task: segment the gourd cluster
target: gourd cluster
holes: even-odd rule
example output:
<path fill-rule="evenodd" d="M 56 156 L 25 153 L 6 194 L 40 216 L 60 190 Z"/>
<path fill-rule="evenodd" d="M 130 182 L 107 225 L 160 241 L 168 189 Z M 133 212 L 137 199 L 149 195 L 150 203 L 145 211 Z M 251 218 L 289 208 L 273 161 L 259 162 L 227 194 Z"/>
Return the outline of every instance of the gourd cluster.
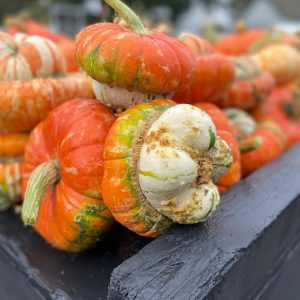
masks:
<path fill-rule="evenodd" d="M 300 93 L 299 89 L 300 67 L 299 36 L 272 30 L 248 30 L 245 26 L 213 43 L 187 32 L 175 37 L 145 27 L 137 15 L 119 0 L 104 0 L 118 15 L 118 23 L 98 23 L 85 28 L 77 35 L 75 43 L 66 37 L 52 34 L 44 27 L 27 17 L 8 20 L 9 31 L 0 35 L 0 208 L 4 210 L 22 197 L 22 218 L 25 224 L 32 225 L 53 247 L 72 252 L 78 252 L 91 247 L 117 222 L 138 234 L 147 237 L 158 237 L 175 223 L 192 224 L 203 222 L 213 215 L 220 204 L 221 194 L 243 178 L 279 156 L 287 149 L 300 141 Z"/>

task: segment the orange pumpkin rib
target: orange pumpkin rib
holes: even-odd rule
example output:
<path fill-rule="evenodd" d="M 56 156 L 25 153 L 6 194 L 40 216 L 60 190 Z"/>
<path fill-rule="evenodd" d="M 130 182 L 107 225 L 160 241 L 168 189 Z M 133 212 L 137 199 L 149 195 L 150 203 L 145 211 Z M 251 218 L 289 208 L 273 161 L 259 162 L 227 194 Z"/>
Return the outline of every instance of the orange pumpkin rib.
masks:
<path fill-rule="evenodd" d="M 55 78 L 26 80 L 7 82 L 0 82 L 0 132 L 9 132 L 13 133 L 31 130 L 37 123 L 44 119 L 51 110 L 55 107 L 66 101 L 75 97 L 86 97 L 93 98 L 93 94 L 90 82 L 84 75 L 71 75 L 65 78 L 53 79 Z"/>
<path fill-rule="evenodd" d="M 23 178 L 23 193 L 25 193 L 30 174 L 42 163 L 55 159 L 59 160 L 60 177 L 59 183 L 54 184 L 49 187 L 43 199 L 35 228 L 50 244 L 60 249 L 74 252 L 78 252 L 90 247 L 108 230 L 113 222 L 112 216 L 103 202 L 101 197 L 101 185 L 103 173 L 103 144 L 107 133 L 114 120 L 114 115 L 95 100 L 79 99 L 74 99 L 60 106 L 51 112 L 45 121 L 39 124 L 33 131 L 26 149 L 24 166 L 22 170 Z"/>
<path fill-rule="evenodd" d="M 65 72 L 65 65 L 63 57 L 58 47 L 52 42 L 46 39 L 36 36 L 30 36 L 19 33 L 12 37 L 6 34 L 0 32 L 0 49 L 1 53 L 0 64 L 0 80 L 5 81 L 31 79 L 37 77 L 48 77 L 56 74 Z"/>
<path fill-rule="evenodd" d="M 13 156 L 23 154 L 27 143 L 29 138 L 29 134 L 27 133 L 13 134 L 1 134 L 0 132 L 0 156 Z"/>

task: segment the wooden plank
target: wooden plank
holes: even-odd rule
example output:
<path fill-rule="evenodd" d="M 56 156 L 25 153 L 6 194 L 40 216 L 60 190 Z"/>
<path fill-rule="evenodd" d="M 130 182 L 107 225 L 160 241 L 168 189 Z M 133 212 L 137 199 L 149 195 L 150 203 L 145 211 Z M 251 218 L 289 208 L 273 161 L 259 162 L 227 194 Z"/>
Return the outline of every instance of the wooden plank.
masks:
<path fill-rule="evenodd" d="M 123 261 L 134 254 L 146 244 L 150 240 L 140 238 L 118 225 L 113 229 L 99 245 L 95 248 L 80 254 L 69 254 L 56 250 L 47 244 L 29 227 L 25 228 L 21 223 L 19 217 L 9 212 L 0 214 L 0 299 L 18 300 L 21 299 L 76 299 L 93 300 L 106 299 L 109 280 L 112 270 Z"/>
<path fill-rule="evenodd" d="M 206 223 L 193 226 L 175 226 L 167 233 L 149 244 L 114 270 L 110 281 L 109 294 L 109 299 L 200 299 L 204 298 L 215 299 L 240 299 L 255 298 L 263 288 L 274 269 L 283 265 L 287 254 L 292 246 L 300 239 L 300 202 L 298 198 L 300 194 L 300 145 L 290 150 L 277 160 L 261 169 L 238 184 L 222 197 L 221 209 Z"/>

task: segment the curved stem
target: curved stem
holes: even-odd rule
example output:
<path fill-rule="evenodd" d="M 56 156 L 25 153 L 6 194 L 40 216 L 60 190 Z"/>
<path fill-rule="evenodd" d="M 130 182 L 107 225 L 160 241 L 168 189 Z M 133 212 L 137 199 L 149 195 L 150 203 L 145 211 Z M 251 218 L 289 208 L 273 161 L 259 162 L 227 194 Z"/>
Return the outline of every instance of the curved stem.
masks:
<path fill-rule="evenodd" d="M 140 19 L 130 8 L 121 1 L 119 0 L 105 0 L 105 1 L 109 6 L 113 8 L 118 15 L 125 20 L 128 26 L 135 32 L 142 34 L 147 34 L 147 31 Z"/>
<path fill-rule="evenodd" d="M 41 203 L 49 186 L 57 182 L 60 178 L 59 167 L 58 160 L 55 159 L 50 161 L 45 162 L 37 167 L 32 173 L 30 177 L 28 182 L 23 205 L 22 212 L 22 219 L 26 225 L 32 225 L 36 223 L 38 216 Z"/>
<path fill-rule="evenodd" d="M 263 138 L 258 136 L 256 136 L 250 139 L 244 140 L 243 140 L 239 142 L 239 148 L 241 153 L 244 154 L 249 152 L 258 148 L 262 145 L 263 141 Z"/>

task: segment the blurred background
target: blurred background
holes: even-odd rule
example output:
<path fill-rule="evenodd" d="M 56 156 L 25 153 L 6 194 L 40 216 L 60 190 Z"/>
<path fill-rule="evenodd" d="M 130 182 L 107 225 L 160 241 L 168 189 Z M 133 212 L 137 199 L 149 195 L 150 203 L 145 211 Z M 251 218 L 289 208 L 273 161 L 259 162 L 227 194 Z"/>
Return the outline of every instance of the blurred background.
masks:
<path fill-rule="evenodd" d="M 213 34 L 213 32 L 226 32 L 233 31 L 238 20 L 243 20 L 248 27 L 278 27 L 286 31 L 294 31 L 300 29 L 300 17 L 299 0 L 255 0 L 251 1 L 243 0 L 153 0 L 149 1 L 143 0 L 129 0 L 124 1 L 131 6 L 142 18 L 145 24 L 152 27 L 163 26 L 172 34 L 177 34 L 183 31 L 188 31 L 199 34 Z M 113 15 L 110 9 L 105 5 L 104 1 L 98 0 L 28 0 L 24 1 L 18 0 L 0 0 L 1 5 L 0 16 L 2 29 L 3 31 L 8 16 L 14 16 L 20 13 L 26 14 L 50 27 L 53 32 L 62 32 L 67 34 L 73 36 L 85 26 L 89 24 L 101 21 L 110 21 Z"/>

